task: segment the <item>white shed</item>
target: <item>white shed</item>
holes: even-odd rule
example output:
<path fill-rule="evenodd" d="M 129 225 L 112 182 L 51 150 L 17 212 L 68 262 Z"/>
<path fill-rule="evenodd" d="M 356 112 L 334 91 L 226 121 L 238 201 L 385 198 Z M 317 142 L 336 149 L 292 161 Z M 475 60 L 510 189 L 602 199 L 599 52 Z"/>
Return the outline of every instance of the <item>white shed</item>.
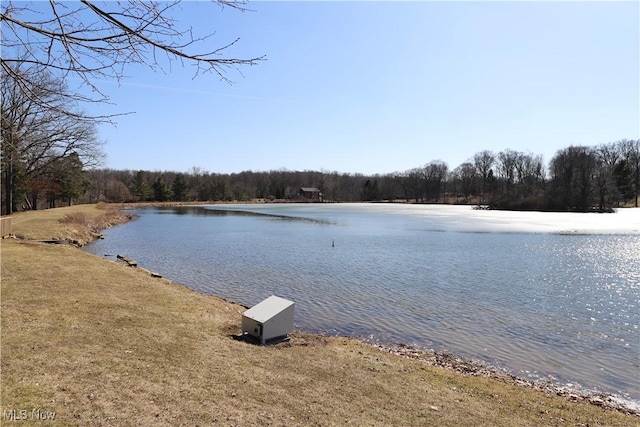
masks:
<path fill-rule="evenodd" d="M 242 316 L 242 331 L 260 340 L 261 344 L 265 344 L 266 341 L 275 338 L 282 337 L 293 331 L 294 325 L 294 302 L 275 296 L 271 296 L 244 312 Z"/>

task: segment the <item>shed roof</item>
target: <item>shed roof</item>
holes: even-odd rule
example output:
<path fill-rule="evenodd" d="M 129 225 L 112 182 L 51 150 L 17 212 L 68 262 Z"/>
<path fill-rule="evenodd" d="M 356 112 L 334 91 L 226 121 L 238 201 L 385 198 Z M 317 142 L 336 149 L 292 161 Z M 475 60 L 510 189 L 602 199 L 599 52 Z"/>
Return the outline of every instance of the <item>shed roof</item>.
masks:
<path fill-rule="evenodd" d="M 321 191 L 317 188 L 313 187 L 301 187 L 301 191 L 306 192 L 319 192 Z"/>
<path fill-rule="evenodd" d="M 257 304 L 243 313 L 243 315 L 263 324 L 275 315 L 294 305 L 294 302 L 285 299 L 277 296 L 273 295 Z"/>

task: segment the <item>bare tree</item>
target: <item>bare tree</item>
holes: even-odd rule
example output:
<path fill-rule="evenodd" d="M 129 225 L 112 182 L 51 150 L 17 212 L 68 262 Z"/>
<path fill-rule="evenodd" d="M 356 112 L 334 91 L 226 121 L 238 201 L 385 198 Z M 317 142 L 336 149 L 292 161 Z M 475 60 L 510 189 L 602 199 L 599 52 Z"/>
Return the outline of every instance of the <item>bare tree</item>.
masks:
<path fill-rule="evenodd" d="M 484 199 L 486 192 L 486 186 L 491 174 L 492 169 L 491 169 L 494 164 L 495 160 L 495 156 L 492 152 L 488 150 L 483 151 L 475 154 L 474 157 L 474 164 L 482 180 L 482 192 L 480 200 L 480 204 L 484 203 Z"/>
<path fill-rule="evenodd" d="M 424 170 L 425 189 L 427 194 L 427 199 L 432 200 L 439 201 L 443 190 L 443 186 L 448 170 L 448 165 L 444 162 L 440 160 L 435 160 L 425 165 Z"/>
<path fill-rule="evenodd" d="M 30 86 L 26 75 L 15 72 L 24 65 L 37 66 L 63 78 L 73 75 L 81 79 L 92 91 L 94 98 L 84 98 L 85 101 L 104 101 L 109 100 L 94 83 L 99 79 L 118 80 L 124 76 L 125 66 L 132 63 L 143 64 L 155 69 L 162 68 L 164 59 L 169 63 L 175 60 L 195 66 L 194 75 L 211 72 L 228 83 L 227 71 L 246 65 L 252 65 L 266 58 L 262 55 L 251 58 L 235 58 L 224 56 L 239 39 L 222 42 L 216 49 L 206 46 L 213 34 L 197 35 L 193 28 L 180 24 L 174 16 L 180 5 L 180 0 L 168 1 L 106 1 L 101 3 L 85 0 L 78 2 L 53 1 L 41 2 L 14 2 L 10 0 L 2 2 L 0 20 L 3 49 L 0 64 L 3 71 L 10 76 L 26 91 Z M 226 6 L 246 12 L 244 0 L 214 0 L 211 5 Z"/>
<path fill-rule="evenodd" d="M 74 155 L 85 166 L 94 166 L 100 164 L 103 158 L 100 142 L 97 137 L 95 120 L 78 111 L 75 103 L 67 96 L 68 92 L 64 83 L 43 69 L 34 67 L 30 69 L 11 69 L 11 73 L 5 73 L 4 69 L 0 70 L 1 113 L 2 121 L 2 142 L 1 146 L 5 212 L 12 213 L 16 205 L 15 191 L 19 180 L 26 180 L 29 186 L 39 181 L 39 189 L 44 188 L 43 183 L 48 179 L 46 173 L 53 162 Z M 18 81 L 14 76 L 20 76 Z"/>
<path fill-rule="evenodd" d="M 612 206 L 614 201 L 618 198 L 617 190 L 615 184 L 614 171 L 619 161 L 621 155 L 615 142 L 607 144 L 602 144 L 594 148 L 593 152 L 596 159 L 596 170 L 594 175 L 595 187 L 597 194 L 599 211 L 603 212 Z"/>
<path fill-rule="evenodd" d="M 500 176 L 506 187 L 506 197 L 510 198 L 512 188 L 515 182 L 517 160 L 520 154 L 520 153 L 510 149 L 499 152 L 497 158 L 497 168 Z"/>
<path fill-rule="evenodd" d="M 595 179 L 598 163 L 594 149 L 586 146 L 571 146 L 557 152 L 550 164 L 552 183 L 552 208 L 574 210 L 586 212 L 593 206 L 593 200 L 595 185 Z"/>
<path fill-rule="evenodd" d="M 453 171 L 453 175 L 455 179 L 459 180 L 461 186 L 460 189 L 466 201 L 468 201 L 469 197 L 473 191 L 474 181 L 477 176 L 477 172 L 476 168 L 473 164 L 469 162 L 465 162 L 460 165 Z"/>
<path fill-rule="evenodd" d="M 116 180 L 112 180 L 107 183 L 105 187 L 103 197 L 109 202 L 124 202 L 128 201 L 132 199 L 131 193 L 125 184 L 120 181 Z"/>
<path fill-rule="evenodd" d="M 521 195 L 526 198 L 532 195 L 540 195 L 545 178 L 545 169 L 543 159 L 541 155 L 534 155 L 530 153 L 518 153 L 516 161 L 517 180 L 520 185 Z"/>
<path fill-rule="evenodd" d="M 618 142 L 619 149 L 629 166 L 633 172 L 634 178 L 633 186 L 635 191 L 635 207 L 638 207 L 640 190 L 640 139 L 634 140 L 629 140 L 625 139 Z"/>

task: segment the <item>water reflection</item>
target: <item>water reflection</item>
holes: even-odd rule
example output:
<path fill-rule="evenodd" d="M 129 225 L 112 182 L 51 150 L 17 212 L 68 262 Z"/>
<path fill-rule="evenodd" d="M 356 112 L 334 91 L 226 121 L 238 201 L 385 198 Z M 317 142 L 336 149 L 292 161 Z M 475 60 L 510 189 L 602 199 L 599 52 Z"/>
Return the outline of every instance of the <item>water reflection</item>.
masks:
<path fill-rule="evenodd" d="M 254 217 L 264 219 L 272 219 L 285 221 L 306 222 L 310 222 L 329 225 L 333 222 L 320 219 L 292 216 L 262 212 L 256 212 L 248 210 L 237 209 L 219 208 L 208 206 L 176 206 L 174 207 L 163 207 L 157 208 L 158 214 L 181 215 L 204 216 L 241 216 Z"/>

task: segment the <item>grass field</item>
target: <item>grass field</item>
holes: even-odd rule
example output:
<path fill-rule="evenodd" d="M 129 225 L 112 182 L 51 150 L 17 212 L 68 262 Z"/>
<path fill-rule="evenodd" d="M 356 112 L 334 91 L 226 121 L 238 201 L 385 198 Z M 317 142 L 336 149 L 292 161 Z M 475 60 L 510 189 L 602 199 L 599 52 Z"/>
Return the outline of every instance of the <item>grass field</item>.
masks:
<path fill-rule="evenodd" d="M 15 425 L 127 426 L 266 425 L 289 426 L 393 425 L 418 426 L 627 426 L 640 425 L 640 417 L 482 376 L 471 376 L 386 352 L 368 344 L 345 338 L 330 338 L 297 331 L 288 342 L 272 346 L 256 346 L 232 338 L 239 333 L 242 308 L 218 298 L 202 295 L 169 280 L 153 278 L 145 271 L 109 261 L 67 245 L 53 245 L 8 239 L 1 243 L 1 387 L 2 425 L 12 425 L 11 416 L 26 418 Z M 41 239 L 68 234 L 67 224 L 58 222 L 74 209 L 65 209 L 14 215 L 15 234 Z M 83 207 L 89 220 L 103 217 L 104 209 Z"/>

